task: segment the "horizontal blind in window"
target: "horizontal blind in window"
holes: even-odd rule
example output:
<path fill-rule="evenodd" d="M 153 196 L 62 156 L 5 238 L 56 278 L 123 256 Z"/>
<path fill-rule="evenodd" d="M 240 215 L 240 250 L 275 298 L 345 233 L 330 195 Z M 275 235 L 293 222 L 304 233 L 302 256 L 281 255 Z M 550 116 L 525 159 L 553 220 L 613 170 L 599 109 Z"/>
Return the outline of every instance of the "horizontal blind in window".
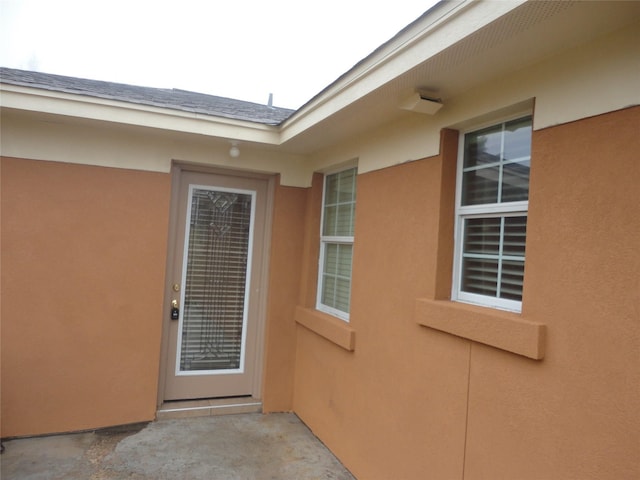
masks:
<path fill-rule="evenodd" d="M 350 305 L 352 260 L 355 208 L 357 168 L 352 168 L 325 177 L 321 239 L 321 251 L 322 261 L 320 265 L 318 302 L 319 308 L 328 307 L 330 312 L 342 315 L 348 315 Z"/>
<path fill-rule="evenodd" d="M 251 216 L 252 195 L 194 189 L 192 193 L 188 240 L 188 258 L 187 262 L 183 319 L 181 338 L 180 371 L 236 369 L 240 367 L 243 330 L 247 264 Z"/>
<path fill-rule="evenodd" d="M 531 156 L 532 117 L 529 115 L 466 133 L 462 139 L 461 156 L 458 173 L 458 202 L 456 210 L 457 220 L 456 268 L 452 299 L 518 311 L 522 301 Z"/>
<path fill-rule="evenodd" d="M 353 236 L 354 230 L 355 196 L 356 169 L 354 168 L 339 173 L 327 176 L 326 181 L 324 206 L 322 235 L 326 237 L 331 236 Z"/>
<path fill-rule="evenodd" d="M 462 258 L 462 291 L 477 294 L 512 300 L 521 301 L 523 285 L 527 216 L 500 216 L 484 218 L 469 218 L 464 220 L 464 234 Z"/>
<path fill-rule="evenodd" d="M 349 312 L 351 281 L 352 249 L 354 247 L 350 244 L 334 244 L 328 243 L 325 247 L 323 275 L 323 284 L 321 301 L 325 305 L 330 306 L 344 312 Z"/>

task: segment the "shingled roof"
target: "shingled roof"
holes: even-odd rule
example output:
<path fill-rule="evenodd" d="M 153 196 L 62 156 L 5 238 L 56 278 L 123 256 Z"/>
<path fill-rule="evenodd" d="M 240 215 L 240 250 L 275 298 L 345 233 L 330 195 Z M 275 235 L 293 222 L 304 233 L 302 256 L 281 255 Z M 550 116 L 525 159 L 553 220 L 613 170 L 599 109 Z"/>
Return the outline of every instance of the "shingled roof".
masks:
<path fill-rule="evenodd" d="M 222 97 L 175 89 L 165 89 L 145 87 L 93 80 L 0 67 L 0 79 L 1 83 L 35 88 L 125 102 L 196 113 L 204 115 L 234 119 L 270 125 L 279 125 L 292 114 L 294 110 L 276 107 Z"/>

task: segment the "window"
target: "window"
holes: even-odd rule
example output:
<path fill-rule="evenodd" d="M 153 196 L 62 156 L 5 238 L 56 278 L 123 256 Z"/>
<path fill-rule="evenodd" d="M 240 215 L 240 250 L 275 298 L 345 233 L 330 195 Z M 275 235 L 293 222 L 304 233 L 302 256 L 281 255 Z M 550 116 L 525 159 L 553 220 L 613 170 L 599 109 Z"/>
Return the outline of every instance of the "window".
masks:
<path fill-rule="evenodd" d="M 466 133 L 461 137 L 457 184 L 455 269 L 452 299 L 460 301 L 516 311 L 521 311 L 524 272 L 531 147 L 532 117 L 528 116 Z"/>
<path fill-rule="evenodd" d="M 324 185 L 321 227 L 321 242 L 319 266 L 319 275 L 317 299 L 317 309 L 331 314 L 348 321 L 349 317 L 354 226 L 357 169 L 355 167 L 335 173 L 326 175 Z"/>

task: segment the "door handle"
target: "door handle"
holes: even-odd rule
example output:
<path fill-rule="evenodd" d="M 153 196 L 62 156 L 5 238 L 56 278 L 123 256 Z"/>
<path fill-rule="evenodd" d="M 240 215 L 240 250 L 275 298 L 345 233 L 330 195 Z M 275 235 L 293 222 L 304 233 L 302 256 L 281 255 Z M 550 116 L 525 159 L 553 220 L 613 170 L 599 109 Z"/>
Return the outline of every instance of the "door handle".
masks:
<path fill-rule="evenodd" d="M 179 314 L 178 301 L 174 299 L 171 303 L 171 320 L 178 320 L 179 318 Z"/>

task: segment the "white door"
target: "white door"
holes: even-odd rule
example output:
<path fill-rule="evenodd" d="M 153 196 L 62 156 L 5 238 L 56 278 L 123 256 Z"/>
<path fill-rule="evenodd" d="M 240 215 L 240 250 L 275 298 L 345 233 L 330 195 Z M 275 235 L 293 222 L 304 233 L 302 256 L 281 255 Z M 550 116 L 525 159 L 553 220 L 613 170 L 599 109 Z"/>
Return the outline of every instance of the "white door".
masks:
<path fill-rule="evenodd" d="M 263 278 L 263 261 L 266 242 L 265 234 L 267 181 L 262 179 L 177 171 L 179 178 L 174 189 L 173 224 L 175 230 L 168 274 L 167 303 L 172 306 L 169 310 L 164 400 L 224 397 L 248 395 L 259 396 L 256 391 L 259 373 L 258 362 L 261 282 Z"/>

